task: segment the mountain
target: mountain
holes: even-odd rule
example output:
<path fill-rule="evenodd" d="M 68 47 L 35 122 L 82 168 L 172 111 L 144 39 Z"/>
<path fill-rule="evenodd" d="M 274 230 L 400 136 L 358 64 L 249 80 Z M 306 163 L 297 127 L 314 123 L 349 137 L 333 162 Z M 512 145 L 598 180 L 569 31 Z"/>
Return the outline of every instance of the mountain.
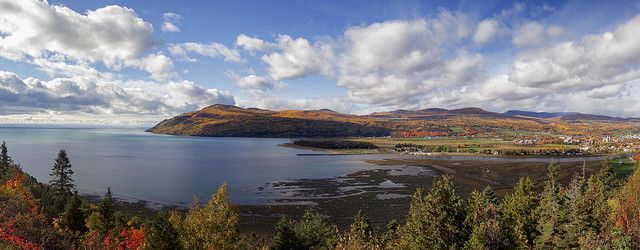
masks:
<path fill-rule="evenodd" d="M 345 114 L 326 109 L 316 110 L 293 110 L 275 111 L 253 108 L 242 108 L 230 105 L 217 104 L 199 110 L 182 114 L 162 121 L 146 131 L 163 134 L 197 136 L 240 137 L 359 137 L 382 136 L 410 137 L 449 136 L 469 136 L 487 134 L 495 135 L 501 133 L 512 134 L 518 131 L 542 131 L 570 135 L 610 133 L 614 130 L 624 130 L 637 129 L 639 121 L 605 116 L 576 113 L 553 113 L 520 111 L 514 110 L 503 113 L 487 111 L 479 108 L 445 109 L 435 108 L 416 110 L 400 110 L 385 112 L 378 112 L 366 115 L 355 115 Z"/>
<path fill-rule="evenodd" d="M 360 122 L 357 116 L 342 114 L 329 110 L 291 110 L 279 112 L 252 108 L 246 109 L 228 105 L 221 105 L 217 104 L 198 111 L 182 114 L 170 119 L 164 120 L 146 131 L 156 133 L 178 135 L 231 137 L 347 137 L 370 136 L 387 136 L 391 134 L 390 129 Z"/>
<path fill-rule="evenodd" d="M 510 116 L 535 117 L 533 118 L 552 118 L 573 114 L 575 113 L 569 112 L 536 112 L 528 111 L 514 110 L 510 110 L 508 111 L 503 113 L 503 115 Z"/>
<path fill-rule="evenodd" d="M 632 120 L 628 118 L 609 117 L 611 116 L 600 115 L 586 114 L 575 112 L 537 112 L 514 110 L 510 110 L 502 114 L 508 116 L 528 117 L 545 119 L 552 118 L 556 118 L 565 121 L 587 120 L 596 121 L 619 121 Z"/>

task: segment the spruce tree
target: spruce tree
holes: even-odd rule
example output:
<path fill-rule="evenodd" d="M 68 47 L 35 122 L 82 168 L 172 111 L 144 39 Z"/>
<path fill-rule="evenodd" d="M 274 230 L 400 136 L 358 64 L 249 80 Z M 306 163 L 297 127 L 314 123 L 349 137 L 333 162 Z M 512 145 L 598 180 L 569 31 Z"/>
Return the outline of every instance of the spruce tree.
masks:
<path fill-rule="evenodd" d="M 562 228 L 564 219 L 565 217 L 561 197 L 561 190 L 557 182 L 559 166 L 552 162 L 549 166 L 549 170 L 548 179 L 545 183 L 544 188 L 537 211 L 539 218 L 537 227 L 540 235 L 535 239 L 537 248 L 558 248 L 561 244 L 564 232 Z"/>
<path fill-rule="evenodd" d="M 466 238 L 466 230 L 464 230 L 465 210 L 462 200 L 458 195 L 450 177 L 446 176 L 433 184 L 431 189 L 425 194 L 419 188 L 414 194 L 410 205 L 410 209 L 406 224 L 401 230 L 400 235 L 399 248 L 406 249 L 421 249 L 427 246 L 437 249 L 459 248 L 463 246 Z"/>
<path fill-rule="evenodd" d="M 53 179 L 49 182 L 54 193 L 57 197 L 65 201 L 69 197 L 72 195 L 75 188 L 72 177 L 73 172 L 69 159 L 65 150 L 60 150 L 60 151 L 53 167 L 51 175 Z"/>
<path fill-rule="evenodd" d="M 8 154 L 6 143 L 4 140 L 0 146 L 0 179 L 1 179 L 7 175 L 12 164 L 12 160 Z"/>
<path fill-rule="evenodd" d="M 115 218 L 115 212 L 113 196 L 110 186 L 107 190 L 99 206 L 98 211 L 102 217 L 104 221 L 102 223 L 103 227 L 101 233 L 106 234 L 113 226 Z"/>
<path fill-rule="evenodd" d="M 524 178 L 520 178 L 519 182 L 516 184 L 512 193 L 505 196 L 503 203 L 502 210 L 505 224 L 509 231 L 511 244 L 520 249 L 528 249 L 533 247 L 534 240 L 537 235 L 536 225 L 537 217 L 535 212 L 538 206 L 538 201 L 537 194 L 534 189 L 534 185 L 532 181 L 529 177 Z"/>
<path fill-rule="evenodd" d="M 587 231 L 587 226 L 585 220 L 587 215 L 585 209 L 584 198 L 585 200 L 584 191 L 585 185 L 584 176 L 580 175 L 575 175 L 567 189 L 563 193 L 564 200 L 563 203 L 563 210 L 566 214 L 566 220 L 562 228 L 563 230 L 563 237 L 561 241 L 561 248 L 568 249 L 578 248 L 579 246 L 578 242 L 579 238 L 585 235 Z"/>
<path fill-rule="evenodd" d="M 83 233 L 87 231 L 85 224 L 85 217 L 82 210 L 81 211 L 82 202 L 76 191 L 76 193 L 73 196 L 67 203 L 65 207 L 64 211 L 61 215 L 61 224 L 66 228 L 72 231 L 77 232 Z"/>

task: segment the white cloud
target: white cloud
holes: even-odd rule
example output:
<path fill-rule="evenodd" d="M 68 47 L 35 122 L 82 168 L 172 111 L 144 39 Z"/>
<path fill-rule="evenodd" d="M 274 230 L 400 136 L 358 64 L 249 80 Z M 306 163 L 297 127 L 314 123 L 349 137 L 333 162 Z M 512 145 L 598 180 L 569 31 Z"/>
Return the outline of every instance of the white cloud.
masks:
<path fill-rule="evenodd" d="M 273 50 L 277 48 L 277 45 L 272 43 L 266 42 L 263 40 L 258 38 L 250 37 L 246 35 L 242 34 L 241 34 L 237 37 L 236 41 L 236 45 L 246 50 L 251 51 L 268 51 Z"/>
<path fill-rule="evenodd" d="M 245 76 L 238 76 L 235 72 L 231 71 L 227 71 L 227 76 L 232 80 L 240 87 L 245 89 L 260 90 L 266 90 L 274 88 L 281 88 L 285 86 L 285 84 L 281 82 L 275 82 L 268 78 L 269 77 L 260 76 L 253 74 L 249 74 Z"/>
<path fill-rule="evenodd" d="M 640 70 L 638 66 L 640 62 L 640 35 L 637 31 L 640 27 L 640 15 L 622 24 L 609 32 L 587 36 L 576 42 L 566 42 L 562 43 L 523 54 L 517 57 L 514 63 L 514 69 L 510 78 L 522 86 L 526 86 L 568 91 L 578 91 L 595 89 L 610 85 L 621 85 L 633 80 L 640 78 Z"/>
<path fill-rule="evenodd" d="M 164 82 L 169 81 L 177 75 L 174 71 L 174 65 L 172 59 L 162 54 L 151 54 L 141 59 L 131 62 L 138 67 L 150 73 L 150 78 L 159 81 Z"/>
<path fill-rule="evenodd" d="M 0 39 L 0 56 L 13 60 L 22 60 L 25 56 L 36 58 L 40 57 L 46 52 L 62 54 L 76 61 L 102 62 L 109 66 L 117 66 L 121 61 L 136 58 L 155 44 L 152 34 L 153 30 L 152 25 L 138 17 L 132 9 L 118 6 L 110 6 L 88 11 L 83 15 L 63 6 L 50 5 L 46 2 L 31 0 L 18 1 L 0 0 L 0 33 L 4 35 Z"/>
<path fill-rule="evenodd" d="M 473 36 L 473 41 L 479 44 L 483 44 L 492 41 L 495 37 L 501 33 L 502 28 L 500 23 L 496 20 L 492 18 L 489 18 L 484 20 L 479 23 L 475 32 Z"/>
<path fill-rule="evenodd" d="M 260 59 L 268 65 L 267 70 L 271 78 L 277 81 L 285 79 L 289 79 L 302 77 L 308 74 L 315 73 L 331 74 L 332 68 L 331 62 L 334 57 L 334 53 L 332 45 L 328 43 L 323 43 L 319 42 L 315 44 L 311 44 L 307 39 L 301 38 L 294 39 L 287 35 L 279 35 L 277 45 L 278 51 L 265 55 Z"/>
<path fill-rule="evenodd" d="M 252 107 L 273 110 L 308 110 L 331 109 L 331 110 L 343 113 L 350 113 L 354 111 L 353 105 L 345 101 L 343 97 L 331 96 L 318 97 L 305 99 L 301 98 L 297 99 L 285 99 L 260 91 L 252 91 L 250 100 L 238 100 L 238 105 L 242 107 Z"/>
<path fill-rule="evenodd" d="M 180 21 L 181 17 L 179 14 L 169 12 L 163 14 L 163 23 L 161 29 L 165 32 L 179 32 L 181 31 L 177 24 Z"/>
<path fill-rule="evenodd" d="M 235 103 L 234 97 L 228 92 L 215 89 L 204 89 L 189 81 L 173 82 L 166 84 L 159 84 L 151 82 L 137 83 L 140 87 L 122 87 L 123 83 L 112 82 L 104 83 L 97 83 L 89 79 L 81 77 L 65 78 L 58 78 L 48 81 L 43 81 L 33 78 L 20 79 L 15 73 L 0 71 L 0 103 L 4 109 L 0 110 L 0 115 L 25 114 L 39 114 L 51 112 L 82 115 L 125 115 L 129 114 L 152 115 L 170 115 L 193 110 L 216 103 L 231 104 Z"/>
<path fill-rule="evenodd" d="M 530 21 L 525 23 L 517 28 L 514 32 L 512 40 L 513 44 L 519 47 L 534 47 L 541 46 L 549 44 L 556 42 L 567 35 L 567 33 L 562 27 L 555 25 L 546 26 L 538 22 L 534 21 Z"/>
<path fill-rule="evenodd" d="M 172 55 L 182 58 L 184 60 L 194 62 L 196 61 L 196 59 L 189 57 L 189 53 L 193 53 L 213 58 L 218 57 L 223 57 L 225 61 L 239 63 L 244 62 L 237 50 L 231 49 L 222 44 L 218 43 L 205 44 L 192 42 L 188 42 L 190 43 L 172 44 L 169 49 Z"/>
<path fill-rule="evenodd" d="M 441 89 L 453 88 L 479 75 L 478 69 L 481 68 L 482 56 L 478 54 L 470 55 L 463 53 L 457 58 L 448 58 L 444 54 L 447 46 L 453 46 L 470 35 L 470 25 L 468 19 L 465 15 L 443 11 L 436 18 L 407 21 L 393 20 L 362 27 L 353 27 L 346 30 L 344 37 L 346 49 L 339 62 L 338 85 L 348 88 L 348 99 L 360 103 L 396 107 L 417 106 L 417 100 L 427 93 Z"/>

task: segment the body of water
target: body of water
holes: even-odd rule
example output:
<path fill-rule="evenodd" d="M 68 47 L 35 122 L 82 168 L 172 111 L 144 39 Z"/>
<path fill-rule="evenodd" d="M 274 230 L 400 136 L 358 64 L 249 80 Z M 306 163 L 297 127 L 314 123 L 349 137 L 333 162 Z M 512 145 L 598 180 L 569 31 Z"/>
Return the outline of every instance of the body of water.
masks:
<path fill-rule="evenodd" d="M 311 151 L 278 146 L 291 140 L 285 139 L 185 137 L 149 134 L 140 129 L 70 128 L 29 128 L 1 127 L 0 132 L 0 139 L 7 142 L 10 154 L 23 170 L 45 183 L 50 180 L 49 174 L 59 150 L 65 148 L 70 158 L 78 191 L 82 193 L 102 195 L 109 186 L 118 197 L 133 200 L 139 199 L 166 205 L 184 205 L 189 203 L 196 194 L 206 200 L 223 182 L 228 182 L 231 198 L 234 202 L 246 204 L 260 204 L 279 197 L 277 193 L 259 191 L 266 183 L 304 178 L 325 178 L 343 175 L 363 169 L 372 168 L 372 165 L 362 162 L 366 159 L 382 159 L 381 155 L 318 156 L 297 156 Z"/>

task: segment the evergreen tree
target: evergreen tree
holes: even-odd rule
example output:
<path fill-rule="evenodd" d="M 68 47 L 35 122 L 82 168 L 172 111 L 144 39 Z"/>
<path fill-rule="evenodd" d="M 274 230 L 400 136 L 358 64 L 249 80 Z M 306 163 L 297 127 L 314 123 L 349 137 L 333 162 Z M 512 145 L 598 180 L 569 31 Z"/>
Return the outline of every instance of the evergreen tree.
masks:
<path fill-rule="evenodd" d="M 287 218 L 282 218 L 276 226 L 277 235 L 274 239 L 272 246 L 272 249 L 333 249 L 336 241 L 334 233 L 334 228 L 324 221 L 322 217 L 319 213 L 307 210 L 303 216 L 299 221 L 293 221 Z"/>
<path fill-rule="evenodd" d="M 0 179 L 4 178 L 9 172 L 10 168 L 12 164 L 12 160 L 8 154 L 6 143 L 5 144 L 4 140 L 0 146 Z"/>
<path fill-rule="evenodd" d="M 399 248 L 406 249 L 416 249 L 433 248 L 438 249 L 459 248 L 463 246 L 467 235 L 464 229 L 465 213 L 465 209 L 462 201 L 457 194 L 450 177 L 446 176 L 434 183 L 428 193 L 424 194 L 422 190 L 418 189 L 414 194 L 410 205 L 410 209 L 406 224 L 400 231 Z"/>
<path fill-rule="evenodd" d="M 271 249 L 276 250 L 304 249 L 305 249 L 303 241 L 298 235 L 295 231 L 295 227 L 293 222 L 288 218 L 284 217 L 278 221 L 276 225 L 276 235 L 273 239 Z"/>
<path fill-rule="evenodd" d="M 83 233 L 87 231 L 85 224 L 85 218 L 84 214 L 81 209 L 82 203 L 81 199 L 76 192 L 66 205 L 64 211 L 61 215 L 61 224 L 66 228 L 72 231 L 77 232 Z"/>
<path fill-rule="evenodd" d="M 587 232 L 586 218 L 586 208 L 584 202 L 585 197 L 584 193 L 585 185 L 584 176 L 580 175 L 575 175 L 567 189 L 563 193 L 564 199 L 563 206 L 563 210 L 566 214 L 566 222 L 563 226 L 563 238 L 561 241 L 560 246 L 565 249 L 579 248 L 579 238 L 584 236 Z"/>
<path fill-rule="evenodd" d="M 539 232 L 539 234 L 535 240 L 537 248 L 557 248 L 561 245 L 561 241 L 563 237 L 563 231 L 562 227 L 565 217 L 561 197 L 561 190 L 557 182 L 559 166 L 552 162 L 549 166 L 549 170 L 548 179 L 545 183 L 544 189 L 540 200 L 540 204 L 537 210 L 539 218 L 537 227 Z"/>
<path fill-rule="evenodd" d="M 488 185 L 482 192 L 474 191 L 470 194 L 468 205 L 468 213 L 465 221 L 466 227 L 471 229 L 471 234 L 470 238 L 465 244 L 465 249 L 507 249 L 509 244 L 507 234 L 501 218 L 497 202 L 497 197 L 491 188 Z"/>
<path fill-rule="evenodd" d="M 163 213 L 159 213 L 151 219 L 148 222 L 145 228 L 145 245 L 146 249 L 169 250 L 179 250 L 183 248 L 180 240 L 178 231 L 176 229 L 170 222 L 167 215 Z"/>
<path fill-rule="evenodd" d="M 537 220 L 536 211 L 538 204 L 537 194 L 534 189 L 534 185 L 530 178 L 526 177 L 527 178 L 521 178 L 514 188 L 513 192 L 505 196 L 503 203 L 502 210 L 505 224 L 509 231 L 511 242 L 514 246 L 520 249 L 528 249 L 533 247 L 534 240 L 537 235 L 536 224 Z"/>
<path fill-rule="evenodd" d="M 69 159 L 65 150 L 60 150 L 60 151 L 54 165 L 51 173 L 52 179 L 50 182 L 51 187 L 56 196 L 66 202 L 66 199 L 72 195 L 75 188 L 72 177 L 73 172 Z"/>
<path fill-rule="evenodd" d="M 108 187 L 107 191 L 104 196 L 98 208 L 99 215 L 100 215 L 103 221 L 102 222 L 101 234 L 106 234 L 109 230 L 113 228 L 114 223 L 115 219 L 115 210 L 114 205 L 113 194 L 110 187 Z"/>
<path fill-rule="evenodd" d="M 482 194 L 483 196 L 486 201 L 486 202 L 491 203 L 495 205 L 498 205 L 498 199 L 494 191 L 491 186 L 487 186 L 483 189 Z"/>

